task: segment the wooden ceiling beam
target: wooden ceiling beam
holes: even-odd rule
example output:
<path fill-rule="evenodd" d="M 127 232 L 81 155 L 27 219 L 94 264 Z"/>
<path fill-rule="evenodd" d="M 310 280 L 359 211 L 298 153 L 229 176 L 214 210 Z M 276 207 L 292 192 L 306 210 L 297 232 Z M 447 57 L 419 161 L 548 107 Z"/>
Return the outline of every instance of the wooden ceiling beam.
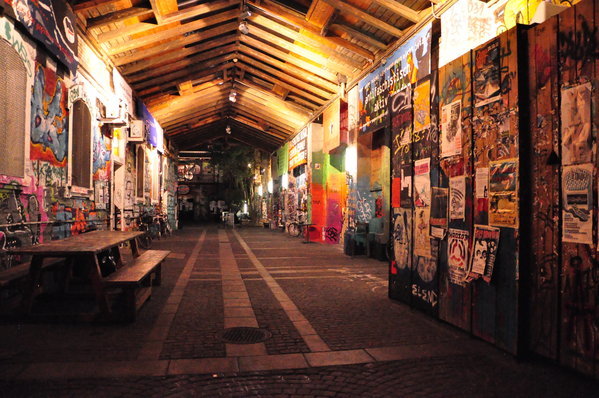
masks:
<path fill-rule="evenodd" d="M 206 51 L 215 49 L 222 46 L 226 46 L 237 41 L 235 35 L 228 35 L 215 40 L 211 40 L 196 46 L 190 47 L 183 47 L 172 52 L 155 56 L 139 61 L 132 65 L 123 67 L 121 68 L 122 74 L 126 76 L 138 72 L 161 65 L 172 63 L 193 55 L 198 55 Z"/>
<path fill-rule="evenodd" d="M 313 34 L 311 37 L 301 32 L 286 27 L 281 24 L 274 21 L 261 15 L 256 14 L 252 16 L 250 20 L 254 23 L 278 33 L 296 42 L 302 43 L 325 55 L 329 59 L 335 62 L 340 63 L 354 69 L 360 69 L 364 66 L 363 62 L 359 62 L 338 52 L 335 44 L 333 47 L 326 45 L 326 40 L 322 39 L 319 35 L 315 37 Z"/>
<path fill-rule="evenodd" d="M 335 32 L 337 34 L 341 35 L 345 34 L 349 36 L 364 42 L 374 47 L 384 51 L 388 48 L 388 45 L 384 43 L 369 35 L 358 30 L 343 24 L 332 24 L 330 27 L 331 31 Z"/>
<path fill-rule="evenodd" d="M 236 115 L 228 117 L 256 130 L 261 132 L 261 134 L 269 136 L 276 140 L 283 141 L 290 135 L 288 134 L 283 135 L 277 134 L 272 130 L 264 129 L 264 127 L 248 118 L 244 116 L 241 116 L 237 113 Z"/>
<path fill-rule="evenodd" d="M 247 35 L 240 35 L 239 38 L 240 42 L 256 48 L 276 58 L 284 60 L 288 64 L 292 64 L 313 74 L 332 82 L 336 81 L 336 75 L 311 63 L 289 54 L 254 38 Z"/>
<path fill-rule="evenodd" d="M 391 35 L 395 37 L 399 37 L 403 36 L 404 32 L 397 28 L 380 20 L 364 11 L 344 1 L 340 0 L 320 0 L 325 2 L 333 7 L 337 9 L 342 13 L 347 13 L 356 17 L 360 19 L 366 23 Z"/>
<path fill-rule="evenodd" d="M 169 14 L 178 10 L 177 0 L 150 0 L 151 7 L 159 24 L 163 23 L 164 16 Z"/>
<path fill-rule="evenodd" d="M 176 110 L 179 107 L 188 107 L 192 103 L 197 103 L 198 100 L 212 92 L 217 91 L 221 92 L 223 84 L 221 79 L 215 79 L 217 80 L 207 82 L 198 86 L 194 87 L 185 88 L 183 92 L 185 94 L 178 96 L 171 96 L 167 99 L 164 100 L 159 103 L 153 103 L 148 106 L 153 114 L 160 115 L 164 111 Z M 187 83 L 191 86 L 191 82 L 189 80 Z"/>
<path fill-rule="evenodd" d="M 236 32 L 238 26 L 238 22 L 234 22 L 226 24 L 184 37 L 178 39 L 170 40 L 168 42 L 153 46 L 142 50 L 138 49 L 133 53 L 113 59 L 116 66 L 121 66 L 156 56 L 160 59 L 160 57 L 169 52 L 177 51 L 186 48 L 185 46 L 202 41 L 197 45 L 209 44 L 209 40 L 226 33 Z"/>
<path fill-rule="evenodd" d="M 394 13 L 415 23 L 419 22 L 422 18 L 421 13 L 394 0 L 373 0 L 373 2 L 393 12 Z"/>
<path fill-rule="evenodd" d="M 280 132 L 281 136 L 287 137 L 294 132 L 297 127 L 294 126 L 301 126 L 301 124 L 296 124 L 292 126 L 285 124 L 277 119 L 266 115 L 261 113 L 259 118 L 265 122 L 274 130 Z M 255 104 L 252 104 L 250 100 L 245 100 L 235 104 L 235 108 L 238 113 L 242 114 L 246 117 L 250 118 L 254 118 L 258 117 L 256 114 Z"/>
<path fill-rule="evenodd" d="M 146 80 L 137 84 L 133 85 L 136 90 L 141 90 L 149 88 L 147 87 L 166 85 L 176 85 L 183 81 L 192 80 L 195 76 L 200 77 L 204 73 L 214 70 L 214 73 L 228 66 L 222 65 L 218 65 L 231 60 L 236 57 L 235 54 L 229 54 L 224 56 L 204 62 L 198 63 L 192 66 L 161 76 Z"/>
<path fill-rule="evenodd" d="M 322 34 L 322 29 L 318 25 L 306 20 L 303 16 L 297 15 L 291 12 L 286 8 L 270 0 L 258 0 L 250 3 L 255 7 L 272 16 L 281 20 L 286 23 L 293 25 L 306 31 L 318 36 L 333 49 L 336 46 L 342 47 L 370 61 L 374 61 L 374 54 L 367 50 L 353 43 L 338 36 L 327 36 Z M 333 8 L 327 5 L 331 10 Z M 312 4 L 316 4 L 315 0 Z"/>
<path fill-rule="evenodd" d="M 249 84 L 250 82 L 246 79 L 241 84 L 236 86 L 236 89 L 242 94 L 251 98 L 269 108 L 274 112 L 279 113 L 283 120 L 287 121 L 288 118 L 300 122 L 310 117 L 312 113 L 303 108 L 294 105 L 289 102 L 274 95 L 270 92 L 264 91 L 261 89 L 252 88 Z"/>
<path fill-rule="evenodd" d="M 250 73 L 272 83 L 277 84 L 309 100 L 321 105 L 325 102 L 328 96 L 322 97 L 312 94 L 312 92 L 305 88 L 304 84 L 296 86 L 286 82 L 289 81 L 294 81 L 297 79 L 293 79 L 281 72 L 276 75 L 277 77 L 264 72 L 252 66 L 256 61 L 247 60 L 245 56 L 240 55 L 240 60 L 246 61 L 238 65 L 239 69 L 244 69 L 246 73 Z M 284 81 L 278 78 L 276 78 L 282 76 L 286 78 L 287 81 Z M 264 68 L 262 65 L 260 69 Z"/>
<path fill-rule="evenodd" d="M 268 91 L 264 88 L 256 83 L 248 79 L 244 79 L 242 80 L 238 80 L 238 83 L 254 90 L 250 91 L 266 101 L 270 101 L 300 114 L 306 115 L 307 117 L 311 116 L 313 111 L 318 107 L 312 103 L 310 107 L 306 107 L 299 105 L 293 103 L 288 101 L 284 101 L 278 97 L 274 96 Z"/>
<path fill-rule="evenodd" d="M 339 88 L 335 85 L 331 85 L 330 83 L 323 87 L 319 81 L 314 81 L 315 79 L 307 81 L 301 80 L 301 78 L 296 77 L 299 73 L 300 77 L 302 73 L 290 67 L 286 69 L 284 65 L 280 67 L 283 71 L 279 71 L 278 69 L 272 68 L 264 63 L 259 61 L 255 58 L 240 53 L 238 59 L 247 63 L 265 72 L 277 77 L 281 80 L 285 81 L 309 92 L 317 95 L 325 99 L 331 98 L 331 94 L 335 93 Z M 304 79 L 308 80 L 308 76 L 304 76 Z M 290 90 L 289 86 L 284 89 Z M 304 75 L 308 75 L 305 71 Z"/>
<path fill-rule="evenodd" d="M 222 23 L 238 17 L 239 11 L 237 10 L 231 10 L 182 25 L 178 25 L 155 33 L 149 33 L 144 37 L 123 41 L 125 42 L 116 44 L 108 49 L 108 53 L 112 55 L 152 44 L 163 40 L 167 40 L 177 36 L 180 36 L 193 31 Z"/>
<path fill-rule="evenodd" d="M 225 55 L 232 52 L 236 51 L 237 47 L 235 44 L 231 44 L 223 46 L 218 46 L 212 50 L 208 51 L 171 63 L 159 67 L 149 68 L 145 71 L 126 76 L 129 84 L 134 85 L 138 82 L 144 81 L 152 78 L 156 76 L 163 76 L 181 70 L 188 67 L 192 67 L 200 64 L 207 65 Z"/>
<path fill-rule="evenodd" d="M 157 119 L 166 125 L 172 125 L 173 123 L 187 118 L 189 114 L 192 114 L 207 108 L 215 104 L 211 102 L 217 102 L 224 98 L 228 89 L 221 86 L 219 86 L 205 90 L 201 93 L 206 102 L 198 103 L 197 100 L 189 102 L 192 99 L 186 99 L 186 101 L 175 104 L 172 107 L 162 108 L 155 111 L 156 117 Z"/>
<path fill-rule="evenodd" d="M 153 11 L 149 8 L 137 7 L 132 7 L 120 10 L 99 16 L 87 19 L 86 26 L 87 30 L 99 28 L 106 26 L 113 23 L 119 23 L 134 17 L 143 18 L 149 17 L 153 15 Z"/>
<path fill-rule="evenodd" d="M 338 86 L 318 76 L 296 66 L 290 63 L 286 63 L 278 60 L 266 54 L 251 48 L 242 44 L 237 47 L 241 53 L 245 54 L 286 72 L 290 75 L 293 75 L 298 78 L 303 79 L 312 84 L 326 89 L 330 92 L 333 93 L 338 90 Z"/>
<path fill-rule="evenodd" d="M 97 7 L 111 5 L 122 0 L 90 0 L 88 1 L 84 1 L 73 5 L 73 11 L 76 13 L 80 13 L 94 9 L 99 8 Z"/>
<path fill-rule="evenodd" d="M 337 63 L 330 59 L 312 50 L 293 43 L 258 27 L 254 25 L 251 25 L 249 34 L 259 39 L 273 44 L 300 56 L 313 63 L 322 67 L 351 76 L 354 72 L 354 68 L 350 67 L 346 65 Z"/>
<path fill-rule="evenodd" d="M 158 27 L 191 18 L 228 8 L 237 3 L 229 0 L 223 0 L 215 2 L 203 4 L 185 9 L 185 10 L 173 12 L 165 16 L 159 21 L 159 25 L 151 24 L 137 24 L 121 27 L 98 35 L 98 39 L 100 42 L 104 42 L 133 34 L 142 33 Z"/>

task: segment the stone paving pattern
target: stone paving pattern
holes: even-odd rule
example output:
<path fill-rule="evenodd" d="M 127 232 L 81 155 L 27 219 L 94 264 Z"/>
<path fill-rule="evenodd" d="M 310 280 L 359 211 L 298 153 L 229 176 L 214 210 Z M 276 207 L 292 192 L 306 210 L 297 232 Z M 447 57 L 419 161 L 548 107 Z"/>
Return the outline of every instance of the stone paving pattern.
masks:
<path fill-rule="evenodd" d="M 0 397 L 77 397 L 149 396 L 154 397 L 215 396 L 234 397 L 267 396 L 327 397 L 331 396 L 398 397 L 599 397 L 599 386 L 597 382 L 550 364 L 532 359 L 519 361 L 489 345 L 417 311 L 387 298 L 387 264 L 358 255 L 354 258 L 343 255 L 339 247 L 317 244 L 302 245 L 301 239 L 260 228 L 241 228 L 226 235 L 259 326 L 269 330 L 274 336 L 265 342 L 267 356 L 228 356 L 220 335 L 224 328 L 224 296 L 221 280 L 217 227 L 205 228 L 184 228 L 169 239 L 154 242 L 154 248 L 171 250 L 174 254 L 163 265 L 163 282 L 140 312 L 137 321 L 131 324 L 103 324 L 3 321 L 0 325 Z M 154 360 L 142 361 L 145 344 L 152 343 L 161 327 L 166 328 Z M 311 337 L 314 332 L 333 351 L 312 352 L 304 339 Z M 204 229 L 207 233 L 194 262 L 192 251 Z M 249 246 L 251 253 L 247 253 L 236 234 Z M 184 285 L 175 298 L 175 283 Z M 293 305 L 281 300 L 287 296 Z M 183 268 L 192 270 L 187 277 Z M 291 314 L 302 322 L 290 319 Z"/>

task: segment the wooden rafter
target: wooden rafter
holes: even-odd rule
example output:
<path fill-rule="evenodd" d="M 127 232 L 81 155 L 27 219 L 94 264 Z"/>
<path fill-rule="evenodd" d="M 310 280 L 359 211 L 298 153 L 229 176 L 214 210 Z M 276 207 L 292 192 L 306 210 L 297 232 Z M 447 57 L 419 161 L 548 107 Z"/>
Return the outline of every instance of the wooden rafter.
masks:
<path fill-rule="evenodd" d="M 399 37 L 403 36 L 403 31 L 369 14 L 363 10 L 356 7 L 346 2 L 339 0 L 321 0 L 334 7 L 343 13 L 347 13 L 356 17 L 362 20 L 366 23 L 383 31 L 392 35 L 392 36 Z"/>
<path fill-rule="evenodd" d="M 394 0 L 372 0 L 376 3 L 383 7 L 388 9 L 396 14 L 401 16 L 415 23 L 419 22 L 422 18 L 421 12 L 417 11 L 398 2 Z"/>
<path fill-rule="evenodd" d="M 101 28 L 110 24 L 122 22 L 128 19 L 136 17 L 140 18 L 144 18 L 149 17 L 153 15 L 153 11 L 149 8 L 137 7 L 131 7 L 106 14 L 88 19 L 86 26 L 88 30 L 91 29 Z"/>

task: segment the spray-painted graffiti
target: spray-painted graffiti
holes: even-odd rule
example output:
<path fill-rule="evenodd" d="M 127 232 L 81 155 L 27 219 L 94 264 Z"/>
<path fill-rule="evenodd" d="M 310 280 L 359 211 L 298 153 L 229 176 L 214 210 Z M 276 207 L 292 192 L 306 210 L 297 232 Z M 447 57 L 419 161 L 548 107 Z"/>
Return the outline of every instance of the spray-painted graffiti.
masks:
<path fill-rule="evenodd" d="M 24 41 L 20 33 L 15 30 L 14 27 L 6 18 L 0 17 L 0 37 L 8 41 L 18 54 L 23 61 L 25 67 L 29 78 L 33 77 L 33 70 L 34 68 L 32 59 L 34 59 L 32 47 Z"/>
<path fill-rule="evenodd" d="M 31 147 L 30 156 L 31 160 L 42 160 L 47 161 L 54 166 L 65 167 L 67 159 L 68 139 L 67 96 L 66 84 L 51 70 L 37 64 L 35 74 L 33 92 L 31 99 Z"/>
<path fill-rule="evenodd" d="M 108 180 L 110 177 L 110 156 L 111 150 L 110 139 L 104 136 L 101 132 L 99 128 L 95 127 L 93 129 L 93 180 Z"/>

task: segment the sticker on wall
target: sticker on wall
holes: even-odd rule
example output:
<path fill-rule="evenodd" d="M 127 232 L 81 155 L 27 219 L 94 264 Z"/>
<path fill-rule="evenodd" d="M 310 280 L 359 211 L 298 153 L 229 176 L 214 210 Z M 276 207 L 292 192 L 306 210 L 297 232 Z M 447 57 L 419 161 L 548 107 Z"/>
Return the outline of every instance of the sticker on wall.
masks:
<path fill-rule="evenodd" d="M 474 86 L 475 106 L 479 107 L 501 99 L 500 80 L 500 46 L 499 39 L 495 39 L 479 49 L 475 50 L 474 58 L 475 64 L 473 79 Z"/>
<path fill-rule="evenodd" d="M 472 250 L 470 257 L 470 261 L 469 272 L 467 277 L 467 281 L 471 281 L 482 277 L 488 284 L 492 276 L 494 265 L 499 243 L 500 233 L 500 229 L 498 228 L 481 225 L 474 225 L 474 232 Z"/>
<path fill-rule="evenodd" d="M 430 126 L 430 81 L 427 77 L 414 89 L 413 94 L 414 129 L 416 133 Z"/>
<path fill-rule="evenodd" d="M 562 165 L 585 163 L 591 162 L 592 156 L 591 113 L 591 83 L 589 82 L 575 86 L 562 88 L 561 93 L 562 100 L 561 104 L 562 160 Z"/>
<path fill-rule="evenodd" d="M 466 276 L 468 272 L 468 265 L 469 231 L 450 228 L 448 235 L 448 251 L 447 255 L 448 261 L 449 279 L 452 284 L 463 285 Z"/>
<path fill-rule="evenodd" d="M 411 262 L 411 250 L 410 246 L 412 226 L 412 211 L 407 209 L 399 209 L 399 212 L 394 215 L 394 222 L 393 239 L 395 260 L 399 269 L 406 269 L 410 268 Z"/>
<path fill-rule="evenodd" d="M 563 241 L 573 243 L 592 244 L 593 240 L 592 227 L 592 186 L 593 166 L 590 162 L 589 164 L 570 166 L 565 166 L 562 173 L 563 205 L 562 215 L 563 223 L 562 227 Z"/>
<path fill-rule="evenodd" d="M 443 238 L 448 225 L 447 215 L 448 209 L 448 188 L 432 187 L 431 214 L 430 225 L 431 223 L 431 236 L 438 238 Z"/>
<path fill-rule="evenodd" d="M 490 162 L 489 177 L 490 205 L 489 203 L 489 225 L 518 228 L 518 212 L 517 183 L 518 178 L 517 174 L 518 166 L 518 162 L 515 158 L 506 160 Z"/>
<path fill-rule="evenodd" d="M 406 208 L 412 208 L 412 165 L 401 165 L 401 188 L 400 201 L 401 207 Z"/>
<path fill-rule="evenodd" d="M 464 175 L 456 177 L 451 177 L 449 180 L 449 218 L 452 220 L 456 219 L 461 220 L 465 220 L 465 210 L 466 206 L 465 202 L 466 188 L 466 180 Z"/>
<path fill-rule="evenodd" d="M 430 225 L 430 207 L 421 207 L 415 209 L 414 236 L 414 253 L 419 256 L 426 257 L 431 257 L 431 248 L 429 231 Z"/>
<path fill-rule="evenodd" d="M 417 207 L 429 207 L 431 203 L 430 169 L 430 157 L 425 159 L 417 160 L 414 164 L 414 205 Z"/>
<path fill-rule="evenodd" d="M 461 110 L 461 100 L 458 100 L 442 107 L 441 134 L 441 157 L 449 157 L 461 154 L 462 146 Z"/>

